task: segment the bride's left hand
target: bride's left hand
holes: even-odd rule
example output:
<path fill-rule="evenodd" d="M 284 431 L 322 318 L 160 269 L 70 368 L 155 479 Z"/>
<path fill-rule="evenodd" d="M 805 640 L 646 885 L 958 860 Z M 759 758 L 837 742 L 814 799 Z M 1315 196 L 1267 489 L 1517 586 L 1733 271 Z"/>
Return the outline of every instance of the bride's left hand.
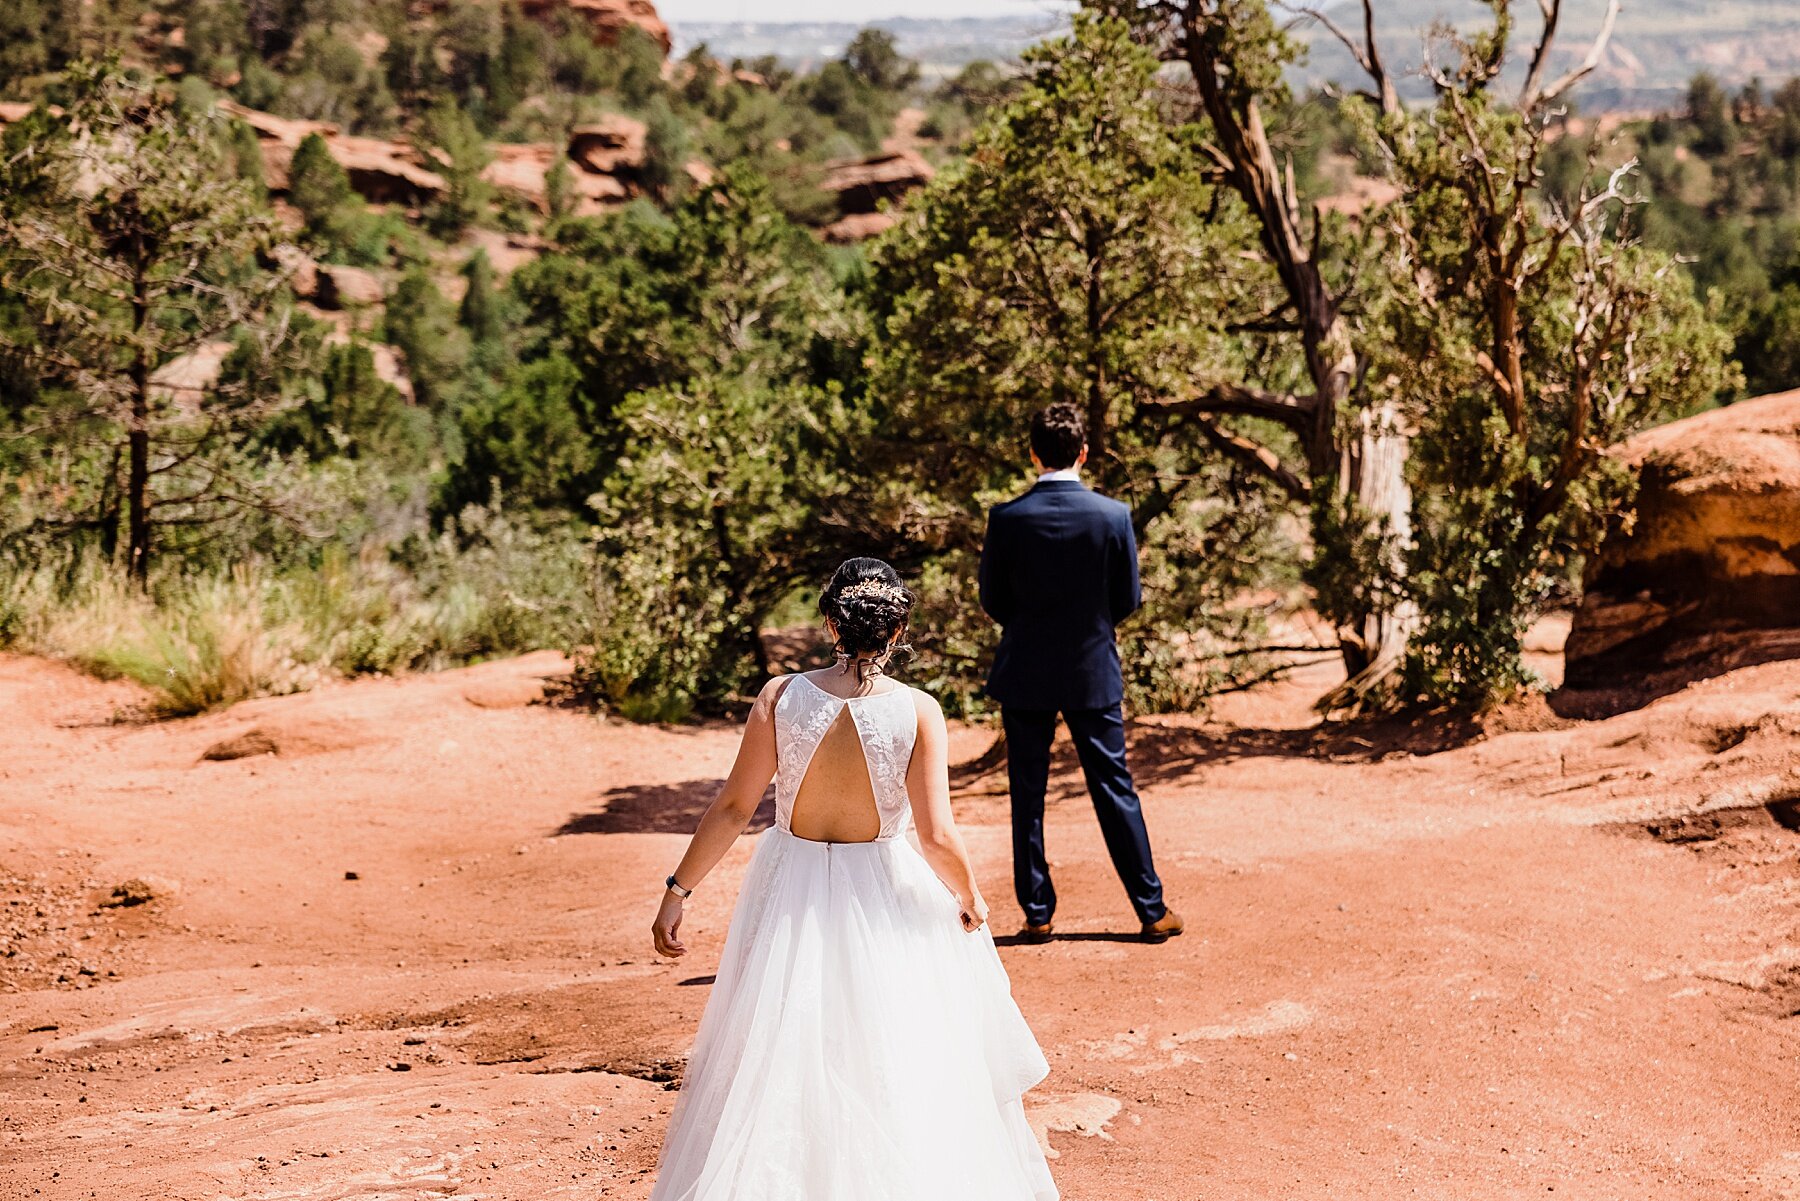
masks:
<path fill-rule="evenodd" d="M 986 924 L 988 919 L 988 908 L 984 899 L 977 893 L 972 900 L 960 903 L 960 918 L 965 931 L 974 932 Z"/>
<path fill-rule="evenodd" d="M 683 901 L 671 892 L 665 893 L 652 929 L 653 939 L 657 953 L 666 957 L 677 958 L 686 954 L 687 949 L 677 936 L 683 913 Z"/>

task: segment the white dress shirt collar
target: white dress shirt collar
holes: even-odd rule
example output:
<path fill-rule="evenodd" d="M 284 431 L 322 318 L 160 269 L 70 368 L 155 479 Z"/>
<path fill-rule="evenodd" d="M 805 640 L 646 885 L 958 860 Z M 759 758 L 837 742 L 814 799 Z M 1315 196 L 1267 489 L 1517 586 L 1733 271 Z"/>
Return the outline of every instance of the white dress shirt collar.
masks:
<path fill-rule="evenodd" d="M 1078 467 L 1046 471 L 1040 474 L 1037 483 L 1053 481 L 1065 481 L 1080 482 L 1080 471 Z"/>

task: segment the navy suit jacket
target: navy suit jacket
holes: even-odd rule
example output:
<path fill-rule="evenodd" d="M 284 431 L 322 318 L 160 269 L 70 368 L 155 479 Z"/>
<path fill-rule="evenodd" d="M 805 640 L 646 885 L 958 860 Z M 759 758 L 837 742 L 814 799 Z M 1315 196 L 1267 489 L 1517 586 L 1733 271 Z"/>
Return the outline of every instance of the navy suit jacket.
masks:
<path fill-rule="evenodd" d="M 979 603 L 1004 630 L 985 691 L 1003 705 L 1029 710 L 1099 709 L 1120 703 L 1124 689 L 1113 629 L 1142 604 L 1136 545 L 1128 506 L 1095 493 L 1075 480 L 1044 480 L 1020 497 L 990 510 L 979 570 Z"/>

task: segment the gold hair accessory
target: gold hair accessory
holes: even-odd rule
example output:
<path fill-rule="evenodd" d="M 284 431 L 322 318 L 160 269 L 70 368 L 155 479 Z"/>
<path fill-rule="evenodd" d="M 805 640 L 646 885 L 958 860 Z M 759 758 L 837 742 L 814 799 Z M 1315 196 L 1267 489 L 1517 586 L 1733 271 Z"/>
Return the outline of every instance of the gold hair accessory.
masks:
<path fill-rule="evenodd" d="M 866 597 L 876 597 L 902 603 L 905 599 L 905 592 L 897 586 L 878 579 L 867 579 L 851 585 L 841 590 L 837 596 L 840 601 L 848 599 Z"/>

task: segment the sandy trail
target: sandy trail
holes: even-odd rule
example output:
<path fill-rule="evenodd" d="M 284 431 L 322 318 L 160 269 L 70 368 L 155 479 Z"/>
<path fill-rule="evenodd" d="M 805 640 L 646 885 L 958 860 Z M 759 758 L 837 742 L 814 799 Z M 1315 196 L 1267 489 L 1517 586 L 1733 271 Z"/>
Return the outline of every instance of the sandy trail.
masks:
<path fill-rule="evenodd" d="M 1295 732 L 1316 681 L 1298 680 L 1239 699 L 1213 719 L 1140 722 L 1132 734 L 1160 868 L 1191 932 L 1161 948 L 1141 945 L 1066 755 L 1049 826 L 1065 937 L 1043 948 L 1002 943 L 1017 994 L 1054 1066 L 1032 1106 L 1072 1201 L 1188 1201 L 1195 1198 L 1800 1198 L 1800 717 L 1800 664 L 1772 664 L 1717 677 L 1610 720 L 1498 735 L 1441 754 L 1413 755 Z M 686 961 L 654 962 L 646 932 L 660 881 L 735 749 L 729 727 L 656 730 L 523 703 L 559 662 L 537 656 L 437 676 L 358 683 L 176 723 L 110 724 L 131 693 L 38 660 L 0 657 L 0 1160 L 0 1198 L 642 1198 L 750 844 L 744 841 L 690 907 Z M 957 797 L 1002 932 L 1013 930 L 1003 799 L 987 779 Z M 283 753 L 203 762 L 206 748 L 256 729 Z M 160 896 L 144 906 L 101 907 L 111 887 L 145 878 Z M 987 736 L 963 729 L 952 752 L 973 756 Z"/>

